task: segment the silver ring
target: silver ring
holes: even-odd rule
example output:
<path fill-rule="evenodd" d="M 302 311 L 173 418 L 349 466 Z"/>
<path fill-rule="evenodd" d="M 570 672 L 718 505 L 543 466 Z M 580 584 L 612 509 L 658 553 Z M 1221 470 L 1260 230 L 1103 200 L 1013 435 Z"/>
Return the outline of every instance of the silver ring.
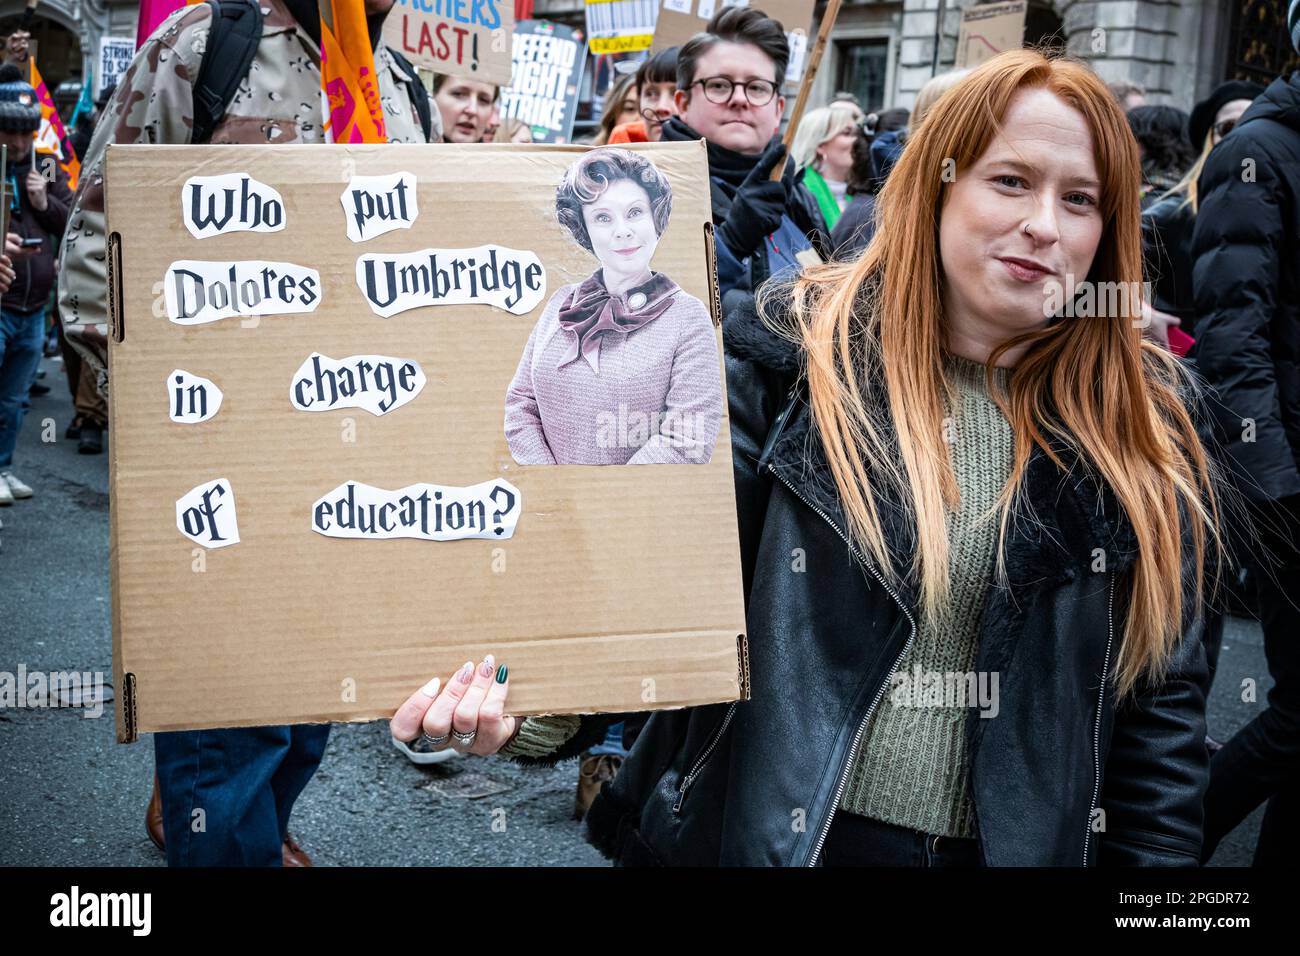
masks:
<path fill-rule="evenodd" d="M 422 732 L 419 738 L 433 747 L 442 747 L 448 742 L 448 735 L 441 735 L 437 737 L 430 736 L 426 733 Z"/>
<path fill-rule="evenodd" d="M 453 729 L 451 731 L 451 736 L 455 738 L 457 742 L 466 747 L 471 746 L 476 738 L 477 730 L 472 731 L 465 733 L 459 732 Z"/>

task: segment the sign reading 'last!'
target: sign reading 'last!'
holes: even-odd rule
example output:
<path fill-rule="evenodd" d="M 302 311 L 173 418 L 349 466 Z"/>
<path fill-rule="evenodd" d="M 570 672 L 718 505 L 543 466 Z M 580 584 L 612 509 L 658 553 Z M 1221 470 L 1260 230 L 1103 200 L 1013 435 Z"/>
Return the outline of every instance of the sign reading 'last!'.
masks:
<path fill-rule="evenodd" d="M 511 40 L 514 24 L 513 0 L 397 0 L 384 24 L 383 37 L 389 47 L 403 53 L 414 65 L 439 73 L 478 80 L 498 86 L 509 86 L 511 79 Z"/>

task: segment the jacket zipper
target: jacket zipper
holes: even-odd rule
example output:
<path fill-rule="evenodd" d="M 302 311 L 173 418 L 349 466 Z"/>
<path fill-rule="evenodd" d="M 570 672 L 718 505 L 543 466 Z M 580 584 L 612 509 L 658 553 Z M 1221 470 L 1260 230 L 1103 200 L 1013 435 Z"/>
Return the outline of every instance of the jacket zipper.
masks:
<path fill-rule="evenodd" d="M 696 777 L 725 732 L 732 718 L 738 702 L 733 702 L 728 709 L 720 726 L 701 755 L 694 763 L 679 787 L 678 795 L 672 809 L 674 813 L 679 813 L 688 790 Z"/>
<path fill-rule="evenodd" d="M 1088 854 L 1092 829 L 1092 814 L 1096 808 L 1099 795 L 1101 774 L 1100 759 L 1100 735 L 1106 685 L 1113 642 L 1113 610 L 1114 572 L 1109 572 L 1108 577 L 1108 640 L 1104 660 L 1101 684 L 1099 691 L 1098 706 L 1093 735 L 1094 751 L 1094 788 L 1087 821 L 1083 854 L 1083 865 L 1088 866 Z"/>
<path fill-rule="evenodd" d="M 917 635 L 917 626 L 913 614 L 875 566 L 864 556 L 847 536 L 824 511 L 814 505 L 788 481 L 768 464 L 767 469 L 807 506 L 822 518 L 843 539 L 850 550 L 895 602 L 911 624 L 909 636 L 888 673 L 894 673 Z M 852 767 L 865 729 L 891 680 L 887 677 L 878 690 L 858 728 L 837 784 L 831 809 L 827 816 L 807 865 L 815 866 L 820 855 L 835 813 L 847 784 L 848 775 Z"/>

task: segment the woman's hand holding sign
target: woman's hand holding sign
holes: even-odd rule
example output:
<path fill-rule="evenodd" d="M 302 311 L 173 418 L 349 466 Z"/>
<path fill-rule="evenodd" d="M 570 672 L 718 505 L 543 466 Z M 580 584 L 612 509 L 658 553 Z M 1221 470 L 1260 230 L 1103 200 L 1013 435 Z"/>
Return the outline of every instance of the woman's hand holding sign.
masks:
<path fill-rule="evenodd" d="M 395 740 L 410 741 L 424 733 L 436 748 L 451 747 L 459 751 L 482 755 L 496 754 L 514 735 L 523 720 L 505 714 L 504 710 L 508 689 L 508 668 L 503 664 L 498 667 L 490 653 L 476 666 L 467 661 L 440 689 L 440 679 L 435 677 L 402 704 L 390 722 L 391 733 Z"/>

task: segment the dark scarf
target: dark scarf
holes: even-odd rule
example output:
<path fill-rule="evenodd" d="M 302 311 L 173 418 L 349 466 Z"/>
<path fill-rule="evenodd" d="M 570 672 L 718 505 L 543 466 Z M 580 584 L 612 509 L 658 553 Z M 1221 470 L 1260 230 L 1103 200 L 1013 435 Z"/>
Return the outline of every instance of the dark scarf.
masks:
<path fill-rule="evenodd" d="M 602 269 L 589 276 L 574 292 L 568 304 L 560 308 L 559 319 L 560 326 L 575 333 L 574 345 L 557 364 L 558 369 L 582 357 L 598 373 L 600 335 L 614 332 L 629 333 L 642 327 L 661 315 L 671 306 L 679 289 L 676 283 L 661 273 L 653 273 L 650 280 L 628 291 L 625 296 L 612 295 L 605 287 Z"/>
<path fill-rule="evenodd" d="M 706 140 L 711 189 L 712 216 L 716 225 L 724 221 L 737 191 L 758 160 L 758 156 L 747 156 L 725 148 Z M 663 124 L 661 140 L 678 142 L 701 140 L 703 136 L 675 115 Z"/>

